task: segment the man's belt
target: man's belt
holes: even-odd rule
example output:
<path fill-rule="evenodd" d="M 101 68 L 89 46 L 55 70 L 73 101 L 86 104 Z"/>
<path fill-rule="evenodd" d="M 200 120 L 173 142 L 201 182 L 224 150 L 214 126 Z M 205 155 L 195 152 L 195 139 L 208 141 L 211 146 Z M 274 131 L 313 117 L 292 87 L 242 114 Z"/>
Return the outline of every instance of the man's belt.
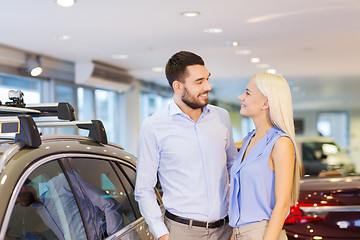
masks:
<path fill-rule="evenodd" d="M 180 223 L 189 225 L 192 224 L 192 226 L 202 227 L 209 228 L 217 228 L 222 226 L 229 222 L 229 219 L 227 215 L 225 218 L 224 218 L 214 222 L 205 222 L 193 220 L 188 219 L 177 216 L 171 213 L 166 210 L 165 212 L 165 216 L 168 218 L 172 220 Z"/>

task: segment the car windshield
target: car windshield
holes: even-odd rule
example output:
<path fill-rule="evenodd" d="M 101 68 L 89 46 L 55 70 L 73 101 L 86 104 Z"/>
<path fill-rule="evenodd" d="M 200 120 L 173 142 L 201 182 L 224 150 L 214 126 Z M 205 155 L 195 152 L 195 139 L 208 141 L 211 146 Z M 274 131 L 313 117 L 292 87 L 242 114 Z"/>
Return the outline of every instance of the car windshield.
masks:
<path fill-rule="evenodd" d="M 333 142 L 304 142 L 303 144 L 303 148 L 305 149 L 309 149 L 314 153 L 316 158 L 321 158 L 321 155 L 324 154 L 328 155 L 331 154 L 335 154 L 339 152 L 340 152 L 340 148 Z"/>

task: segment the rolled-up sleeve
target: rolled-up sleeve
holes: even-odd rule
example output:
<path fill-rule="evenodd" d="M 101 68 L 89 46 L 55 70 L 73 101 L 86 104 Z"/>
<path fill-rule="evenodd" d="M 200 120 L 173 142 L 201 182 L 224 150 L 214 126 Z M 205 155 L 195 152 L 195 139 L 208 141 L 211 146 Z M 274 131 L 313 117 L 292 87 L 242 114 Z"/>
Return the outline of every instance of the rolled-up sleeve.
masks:
<path fill-rule="evenodd" d="M 163 235 L 169 233 L 168 229 L 167 229 L 163 220 L 162 214 L 155 195 L 154 188 L 157 182 L 157 174 L 159 163 L 159 155 L 158 146 L 154 129 L 149 119 L 146 119 L 143 124 L 140 130 L 138 147 L 137 170 L 135 193 L 135 198 L 139 205 L 141 213 L 149 226 L 151 232 L 157 239 Z"/>

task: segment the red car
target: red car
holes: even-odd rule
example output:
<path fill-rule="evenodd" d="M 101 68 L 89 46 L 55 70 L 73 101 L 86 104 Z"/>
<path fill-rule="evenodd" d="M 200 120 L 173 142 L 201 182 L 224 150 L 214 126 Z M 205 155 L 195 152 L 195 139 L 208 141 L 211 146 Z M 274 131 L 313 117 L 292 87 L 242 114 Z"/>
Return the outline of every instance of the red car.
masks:
<path fill-rule="evenodd" d="M 320 239 L 324 240 L 347 239 L 360 239 L 360 176 L 347 176 L 345 177 L 337 176 L 322 178 L 305 178 L 301 181 L 301 185 L 299 201 L 296 207 L 292 206 L 288 218 L 286 219 L 284 227 L 290 240 L 309 240 Z"/>

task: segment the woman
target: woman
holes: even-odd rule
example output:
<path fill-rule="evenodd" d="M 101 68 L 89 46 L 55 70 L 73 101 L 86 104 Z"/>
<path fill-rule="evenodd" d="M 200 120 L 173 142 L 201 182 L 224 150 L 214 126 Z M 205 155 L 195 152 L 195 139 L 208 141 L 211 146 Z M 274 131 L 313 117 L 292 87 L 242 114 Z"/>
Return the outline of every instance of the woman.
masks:
<path fill-rule="evenodd" d="M 277 75 L 266 73 L 258 73 L 251 78 L 245 93 L 240 96 L 241 106 L 240 114 L 252 118 L 255 126 L 254 130 L 250 132 L 244 140 L 240 151 L 231 170 L 230 177 L 231 182 L 230 191 L 230 201 L 229 212 L 230 224 L 234 229 L 234 237 L 238 240 L 242 239 L 267 240 L 287 239 L 285 232 L 282 228 L 289 211 L 290 203 L 295 205 L 298 197 L 300 170 L 300 158 L 295 144 L 295 136 L 291 95 L 289 87 L 285 79 Z"/>

